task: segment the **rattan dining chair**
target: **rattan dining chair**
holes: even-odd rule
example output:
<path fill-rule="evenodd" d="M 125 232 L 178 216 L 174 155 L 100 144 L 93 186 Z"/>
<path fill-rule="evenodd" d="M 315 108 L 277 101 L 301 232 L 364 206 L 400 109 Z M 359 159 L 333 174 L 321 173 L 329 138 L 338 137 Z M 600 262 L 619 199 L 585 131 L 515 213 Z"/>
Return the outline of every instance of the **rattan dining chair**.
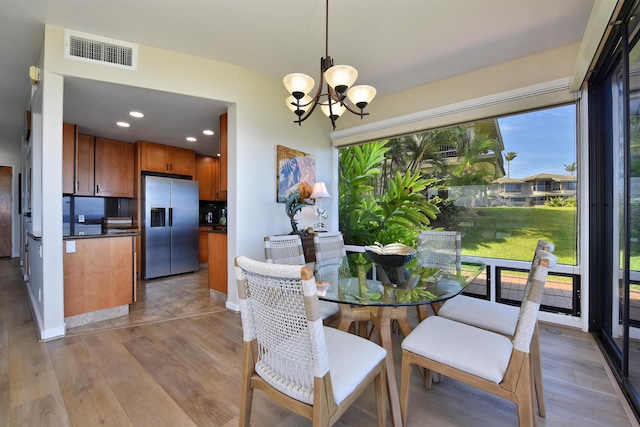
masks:
<path fill-rule="evenodd" d="M 419 233 L 417 241 L 417 254 L 419 265 L 437 268 L 455 273 L 461 270 L 461 233 L 458 231 L 438 231 L 426 230 Z"/>
<path fill-rule="evenodd" d="M 519 307 L 497 303 L 465 295 L 459 295 L 446 301 L 437 311 L 437 315 L 446 318 L 512 337 L 515 333 L 518 321 Z M 530 356 L 533 370 L 533 378 L 535 387 L 538 412 L 541 417 L 545 417 L 546 413 L 544 399 L 544 393 L 538 328 L 536 323 L 532 339 Z M 555 248 L 553 243 L 543 240 L 539 240 L 534 255 L 532 264 L 536 264 L 536 258 L 541 250 L 552 253 Z M 524 289 L 523 301 L 527 299 L 531 284 L 528 280 Z"/>
<path fill-rule="evenodd" d="M 458 231 L 439 231 L 425 230 L 420 232 L 417 239 L 417 256 L 419 265 L 426 267 L 437 268 L 448 272 L 454 275 L 461 271 L 461 233 Z M 426 305 L 418 305 L 416 310 L 419 323 L 428 316 Z M 434 312 L 438 310 L 440 304 L 435 302 L 432 306 Z"/>
<path fill-rule="evenodd" d="M 254 389 L 260 389 L 271 399 L 288 409 L 311 420 L 313 426 L 331 426 L 373 381 L 375 385 L 378 426 L 384 426 L 386 419 L 385 365 L 386 351 L 375 343 L 343 331 L 323 326 L 319 313 L 316 285 L 312 270 L 305 266 L 270 264 L 238 256 L 235 261 L 238 296 L 243 329 L 242 385 L 239 426 L 249 426 Z"/>
<path fill-rule="evenodd" d="M 431 371 L 439 373 L 511 401 L 517 405 L 519 426 L 535 426 L 536 422 L 531 360 L 529 353 L 543 291 L 549 269 L 556 265 L 557 259 L 553 254 L 540 250 L 532 265 L 529 277 L 530 290 L 519 311 L 519 320 L 513 338 L 438 316 L 430 316 L 418 325 L 402 343 L 402 357 L 400 398 L 403 422 L 406 426 L 409 396 L 411 365 L 416 365 L 426 369 L 427 388 L 431 388 Z"/>
<path fill-rule="evenodd" d="M 306 264 L 302 243 L 299 235 L 295 234 L 293 235 L 284 235 L 266 236 L 264 240 L 265 262 L 272 263 L 294 265 L 304 265 Z"/>
<path fill-rule="evenodd" d="M 339 231 L 331 232 L 315 233 L 314 238 L 315 255 L 317 261 L 324 261 L 330 259 L 342 259 L 347 255 L 344 243 L 343 234 Z"/>
<path fill-rule="evenodd" d="M 317 233 L 314 237 L 314 244 L 316 261 L 323 264 L 323 270 L 330 268 L 331 260 L 341 263 L 334 265 L 336 272 L 341 268 L 349 268 L 346 258 L 347 253 L 342 233 L 339 231 Z M 340 311 L 337 328 L 344 330 L 350 330 L 352 322 L 358 322 L 359 326 L 359 331 L 361 336 L 368 336 L 368 323 L 370 319 L 370 310 L 366 307 L 355 307 L 347 304 L 337 305 Z"/>
<path fill-rule="evenodd" d="M 302 241 L 299 235 L 283 235 L 265 236 L 264 241 L 265 261 L 268 263 L 305 266 L 306 262 L 303 248 Z M 322 318 L 325 324 L 331 324 L 335 322 L 339 319 L 340 311 L 339 305 L 332 302 L 320 301 L 319 305 Z"/>

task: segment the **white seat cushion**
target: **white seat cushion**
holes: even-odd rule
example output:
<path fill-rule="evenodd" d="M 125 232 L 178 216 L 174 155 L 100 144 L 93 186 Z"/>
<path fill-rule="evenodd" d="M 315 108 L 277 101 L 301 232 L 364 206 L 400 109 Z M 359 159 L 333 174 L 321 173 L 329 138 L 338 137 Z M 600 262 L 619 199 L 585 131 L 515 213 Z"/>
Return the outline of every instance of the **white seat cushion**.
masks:
<path fill-rule="evenodd" d="M 323 320 L 328 318 L 336 314 L 340 311 L 339 305 L 337 303 L 320 300 L 319 302 L 320 314 Z"/>
<path fill-rule="evenodd" d="M 438 316 L 475 326 L 509 336 L 513 336 L 517 325 L 519 311 L 518 307 L 501 304 L 463 295 L 459 295 L 446 301 L 438 311 Z"/>
<path fill-rule="evenodd" d="M 324 328 L 329 360 L 331 378 L 336 405 L 340 403 L 349 396 L 378 363 L 386 357 L 386 350 L 374 343 L 358 336 L 329 327 Z"/>
<path fill-rule="evenodd" d="M 402 349 L 491 381 L 497 384 L 502 381 L 510 359 L 513 347 L 510 339 L 505 336 L 437 316 L 430 316 L 418 325 L 402 342 Z"/>

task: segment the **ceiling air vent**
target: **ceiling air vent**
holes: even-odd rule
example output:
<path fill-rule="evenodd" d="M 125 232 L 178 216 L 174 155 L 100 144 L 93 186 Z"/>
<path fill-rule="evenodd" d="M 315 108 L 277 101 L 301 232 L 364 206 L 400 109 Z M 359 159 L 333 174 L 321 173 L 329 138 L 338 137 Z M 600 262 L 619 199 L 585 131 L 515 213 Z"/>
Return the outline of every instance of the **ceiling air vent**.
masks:
<path fill-rule="evenodd" d="M 137 57 L 138 45 L 117 40 L 85 33 L 69 30 L 65 30 L 65 57 L 68 58 L 114 66 L 133 70 L 137 69 Z"/>

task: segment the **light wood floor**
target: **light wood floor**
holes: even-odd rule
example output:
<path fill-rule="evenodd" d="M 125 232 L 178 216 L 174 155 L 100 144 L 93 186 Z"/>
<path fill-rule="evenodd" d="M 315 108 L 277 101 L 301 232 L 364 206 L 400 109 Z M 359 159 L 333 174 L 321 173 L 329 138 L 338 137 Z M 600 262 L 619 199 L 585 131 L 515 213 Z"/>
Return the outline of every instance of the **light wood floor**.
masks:
<path fill-rule="evenodd" d="M 172 426 L 237 426 L 242 339 L 240 315 L 225 310 L 190 316 L 183 310 L 180 317 L 165 321 L 141 322 L 137 325 L 113 325 L 110 330 L 88 332 L 47 342 L 38 342 L 19 269 L 16 260 L 0 260 L 0 422 L 0 426 Z M 541 343 L 547 410 L 547 419 L 538 418 L 539 426 L 634 426 L 637 422 L 629 419 L 589 335 L 576 330 L 541 324 Z M 446 378 L 429 391 L 422 389 L 417 370 L 413 376 L 408 426 L 517 426 L 516 410 L 512 404 Z M 311 423 L 273 404 L 258 391 L 254 398 L 252 421 L 253 426 L 305 426 Z M 375 426 L 375 401 L 372 390 L 368 390 L 336 425 L 341 426 Z M 195 283 L 203 272 L 190 277 Z M 395 338 L 399 347 L 401 336 Z"/>

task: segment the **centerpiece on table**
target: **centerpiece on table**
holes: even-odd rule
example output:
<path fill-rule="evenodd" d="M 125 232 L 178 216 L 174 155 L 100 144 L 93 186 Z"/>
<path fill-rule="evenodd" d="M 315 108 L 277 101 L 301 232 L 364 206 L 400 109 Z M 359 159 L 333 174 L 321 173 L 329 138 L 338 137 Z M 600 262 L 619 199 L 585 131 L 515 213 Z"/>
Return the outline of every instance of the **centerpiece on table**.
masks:
<path fill-rule="evenodd" d="M 371 260 L 376 263 L 386 267 L 402 267 L 410 261 L 416 256 L 416 249 L 401 243 L 392 243 L 384 246 L 378 242 L 373 245 L 365 246 L 365 251 Z"/>

